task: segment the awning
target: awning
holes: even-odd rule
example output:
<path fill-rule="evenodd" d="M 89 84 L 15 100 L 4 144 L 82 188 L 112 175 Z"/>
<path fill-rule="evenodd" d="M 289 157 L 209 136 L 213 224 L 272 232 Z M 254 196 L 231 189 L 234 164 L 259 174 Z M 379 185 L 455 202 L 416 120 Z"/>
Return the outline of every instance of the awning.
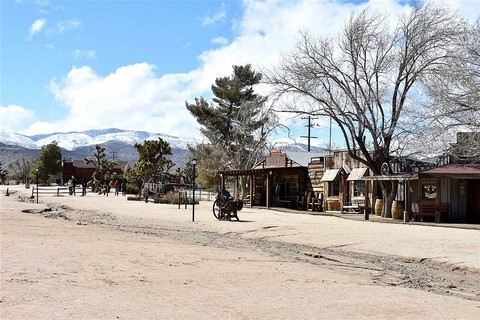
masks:
<path fill-rule="evenodd" d="M 347 179 L 347 181 L 355 181 L 362 180 L 368 168 L 353 168 Z"/>
<path fill-rule="evenodd" d="M 443 177 L 461 179 L 480 179 L 480 164 L 450 164 L 429 170 L 428 170 L 419 174 L 421 176 L 439 177 Z"/>
<path fill-rule="evenodd" d="M 334 181 L 338 175 L 340 169 L 327 169 L 324 173 L 320 181 L 323 182 L 325 182 Z"/>
<path fill-rule="evenodd" d="M 417 180 L 419 176 L 415 173 L 411 173 L 413 174 L 396 174 L 384 176 L 381 175 L 377 176 L 365 176 L 360 180 L 365 180 L 372 181 L 370 180 L 377 181 L 396 181 L 413 180 Z"/>

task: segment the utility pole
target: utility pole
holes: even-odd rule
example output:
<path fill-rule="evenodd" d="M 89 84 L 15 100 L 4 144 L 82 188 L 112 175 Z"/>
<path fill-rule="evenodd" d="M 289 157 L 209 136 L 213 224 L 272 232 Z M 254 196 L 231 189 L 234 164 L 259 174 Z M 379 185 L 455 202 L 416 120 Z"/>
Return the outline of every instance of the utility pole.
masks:
<path fill-rule="evenodd" d="M 313 125 L 311 124 L 311 120 L 317 119 L 319 118 L 313 118 L 310 116 L 307 117 L 309 118 L 301 118 L 304 119 L 308 119 L 308 125 L 305 127 L 308 127 L 308 135 L 306 136 L 300 136 L 303 138 L 307 138 L 308 143 L 307 147 L 307 151 L 310 152 L 310 140 L 314 138 L 319 138 L 317 137 L 312 137 L 311 134 L 311 128 Z"/>
<path fill-rule="evenodd" d="M 332 153 L 332 119 L 333 118 L 329 117 L 330 122 L 329 129 L 329 155 L 333 154 Z"/>
<path fill-rule="evenodd" d="M 112 153 L 112 161 L 115 161 L 115 154 L 118 152 L 113 151 L 109 152 Z"/>

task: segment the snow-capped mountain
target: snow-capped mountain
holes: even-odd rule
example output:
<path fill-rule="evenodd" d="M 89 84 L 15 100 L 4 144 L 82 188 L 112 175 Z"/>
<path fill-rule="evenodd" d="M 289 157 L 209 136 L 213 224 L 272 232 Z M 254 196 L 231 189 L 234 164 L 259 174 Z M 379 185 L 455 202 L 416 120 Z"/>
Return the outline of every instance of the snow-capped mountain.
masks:
<path fill-rule="evenodd" d="M 143 131 L 126 130 L 116 129 L 111 129 L 91 130 L 80 132 L 75 132 L 44 134 L 29 136 L 13 133 L 0 132 L 0 161 L 4 167 L 17 160 L 22 159 L 29 161 L 34 160 L 40 152 L 41 147 L 56 141 L 62 150 L 62 158 L 68 159 L 80 160 L 93 155 L 96 145 L 100 145 L 104 148 L 108 157 L 114 160 L 133 162 L 137 160 L 138 154 L 134 146 L 135 142 L 141 144 L 146 140 L 157 140 L 161 138 L 168 143 L 172 149 L 172 154 L 171 159 L 178 166 L 182 166 L 187 160 L 190 154 L 188 147 L 189 144 L 196 144 L 195 139 L 189 138 L 176 137 L 160 133 L 151 133 Z"/>
<path fill-rule="evenodd" d="M 37 147 L 35 143 L 30 137 L 15 133 L 8 133 L 0 132 L 0 143 L 2 143 L 6 145 L 16 146 L 20 146 L 24 148 L 31 149 L 37 149 Z"/>
<path fill-rule="evenodd" d="M 190 155 L 187 145 L 194 145 L 198 143 L 195 139 L 178 137 L 173 136 L 160 133 L 151 133 L 143 131 L 125 130 L 113 128 L 111 129 L 91 130 L 80 132 L 75 132 L 44 134 L 29 136 L 13 133 L 8 133 L 0 132 L 0 162 L 4 167 L 17 160 L 22 159 L 32 161 L 39 155 L 41 147 L 56 141 L 62 150 L 62 158 L 67 159 L 80 160 L 93 155 L 96 145 L 100 145 L 104 148 L 108 157 L 114 160 L 121 161 L 136 162 L 138 154 L 134 146 L 135 142 L 141 144 L 146 140 L 157 140 L 161 138 L 168 143 L 172 149 L 172 153 L 171 160 L 178 166 L 183 166 Z M 285 152 L 303 152 L 307 151 L 307 145 L 299 143 L 276 143 L 274 148 Z M 317 147 L 312 147 L 311 152 L 321 152 L 325 150 Z"/>
<path fill-rule="evenodd" d="M 29 136 L 13 133 L 0 132 L 0 143 L 13 146 L 18 146 L 29 149 L 39 149 L 55 140 L 62 149 L 72 151 L 81 147 L 100 145 L 104 144 L 110 141 L 122 142 L 129 145 L 133 145 L 136 143 L 142 143 L 146 140 L 155 140 L 161 138 L 169 143 L 172 148 L 187 149 L 187 145 L 196 143 L 194 139 L 177 137 L 159 133 L 151 133 L 142 131 L 114 129 L 91 130 L 80 132 L 57 133 Z"/>

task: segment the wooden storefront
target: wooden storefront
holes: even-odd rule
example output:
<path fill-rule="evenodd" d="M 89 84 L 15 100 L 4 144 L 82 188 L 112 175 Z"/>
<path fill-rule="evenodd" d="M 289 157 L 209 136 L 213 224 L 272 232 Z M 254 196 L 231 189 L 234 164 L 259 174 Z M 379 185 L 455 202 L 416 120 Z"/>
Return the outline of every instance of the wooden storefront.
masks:
<path fill-rule="evenodd" d="M 291 152 L 283 153 L 279 151 L 272 151 L 269 155 L 252 169 L 240 170 L 229 170 L 217 172 L 222 176 L 222 185 L 225 185 L 225 180 L 232 176 L 235 179 L 234 188 L 238 188 L 238 180 L 240 176 L 244 176 L 248 177 L 249 194 L 247 196 L 250 206 L 281 207 L 287 207 L 297 209 L 306 209 L 314 197 L 313 190 L 312 181 L 309 177 L 309 165 L 314 157 L 316 160 L 316 168 L 319 179 L 323 173 L 323 161 L 324 154 L 303 152 Z M 234 194 L 239 194 L 238 190 L 232 190 Z M 316 189 L 317 194 L 322 189 Z"/>

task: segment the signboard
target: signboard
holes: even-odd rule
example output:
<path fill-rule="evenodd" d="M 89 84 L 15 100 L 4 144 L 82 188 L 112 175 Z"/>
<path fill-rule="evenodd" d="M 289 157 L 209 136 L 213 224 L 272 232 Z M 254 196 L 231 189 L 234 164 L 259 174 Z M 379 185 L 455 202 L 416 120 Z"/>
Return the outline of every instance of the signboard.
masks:
<path fill-rule="evenodd" d="M 274 154 L 276 155 L 271 155 L 265 159 L 265 167 L 286 167 L 286 154 Z"/>

